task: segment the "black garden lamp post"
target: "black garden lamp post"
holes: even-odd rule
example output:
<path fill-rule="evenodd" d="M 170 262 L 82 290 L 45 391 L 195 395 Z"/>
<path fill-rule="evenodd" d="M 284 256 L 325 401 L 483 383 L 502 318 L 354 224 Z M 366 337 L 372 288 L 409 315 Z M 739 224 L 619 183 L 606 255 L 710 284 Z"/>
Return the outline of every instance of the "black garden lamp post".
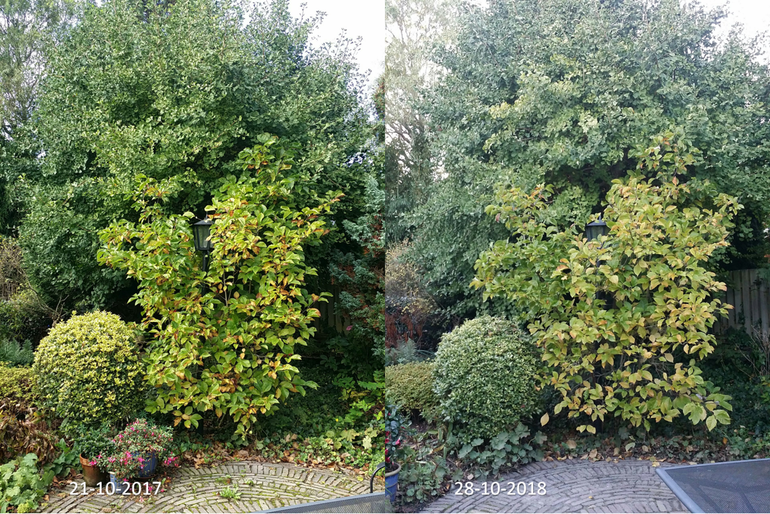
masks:
<path fill-rule="evenodd" d="M 210 239 L 210 228 L 213 223 L 207 216 L 204 219 L 198 222 L 193 225 L 194 241 L 195 249 L 203 253 L 203 266 L 204 272 L 208 272 L 209 256 L 210 253 L 213 249 L 213 245 Z"/>
<path fill-rule="evenodd" d="M 586 236 L 588 241 L 591 241 L 608 234 L 609 230 L 606 223 L 600 218 L 598 220 L 588 224 L 586 227 Z"/>

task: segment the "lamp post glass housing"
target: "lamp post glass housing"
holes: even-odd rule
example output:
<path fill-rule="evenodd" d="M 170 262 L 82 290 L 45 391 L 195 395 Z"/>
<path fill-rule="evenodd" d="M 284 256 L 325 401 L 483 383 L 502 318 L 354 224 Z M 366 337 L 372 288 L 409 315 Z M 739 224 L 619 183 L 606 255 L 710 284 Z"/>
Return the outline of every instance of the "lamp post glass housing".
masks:
<path fill-rule="evenodd" d="M 588 242 L 596 239 L 603 235 L 607 235 L 608 231 L 609 231 L 606 223 L 600 219 L 594 222 L 590 223 L 586 226 L 586 235 Z"/>
<path fill-rule="evenodd" d="M 210 234 L 210 228 L 213 222 L 206 217 L 206 218 L 198 222 L 193 225 L 194 237 L 194 244 L 197 251 L 204 252 L 209 252 L 213 249 L 213 245 L 209 238 Z"/>
<path fill-rule="evenodd" d="M 194 243 L 196 250 L 203 253 L 203 271 L 208 272 L 209 259 L 208 258 L 209 254 L 213 249 L 213 245 L 210 239 L 210 228 L 213 222 L 207 217 L 193 225 L 194 239 Z"/>

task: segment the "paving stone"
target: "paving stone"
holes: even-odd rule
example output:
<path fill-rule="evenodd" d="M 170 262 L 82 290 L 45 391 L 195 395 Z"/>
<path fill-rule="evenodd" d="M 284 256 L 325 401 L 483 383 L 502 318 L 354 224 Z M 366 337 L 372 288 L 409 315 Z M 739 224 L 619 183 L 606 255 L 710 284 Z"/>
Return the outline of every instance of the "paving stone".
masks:
<path fill-rule="evenodd" d="M 63 489 L 49 491 L 50 502 L 44 506 L 43 512 L 69 513 L 84 512 L 118 512 L 141 513 L 171 512 L 228 514 L 235 512 L 251 512 L 270 509 L 286 505 L 339 498 L 368 492 L 368 481 L 364 482 L 359 477 L 329 470 L 305 468 L 291 464 L 268 464 L 245 461 L 198 469 L 187 467 L 180 468 L 173 473 L 171 483 L 164 485 L 165 491 L 152 496 L 121 496 L 99 495 L 96 489 L 90 490 L 86 496 L 68 494 L 73 486 L 68 484 Z M 216 494 L 229 485 L 215 480 L 230 475 L 233 479 L 229 487 L 237 485 L 241 500 L 228 500 Z M 375 482 L 378 491 L 383 489 L 383 483 L 381 479 Z M 253 480 L 254 486 L 245 485 L 247 480 Z M 82 480 L 75 490 L 82 491 Z"/>
<path fill-rule="evenodd" d="M 499 479 L 501 491 L 508 492 L 508 482 L 520 483 L 544 482 L 546 486 L 546 495 L 483 495 L 479 492 L 466 496 L 453 494 L 457 490 L 454 484 L 449 493 L 426 506 L 422 511 L 430 513 L 445 512 L 625 512 L 635 513 L 688 512 L 685 508 L 656 474 L 654 469 L 649 461 L 627 460 L 591 462 L 587 460 L 571 459 L 571 460 L 534 463 L 522 467 L 518 470 Z M 474 487 L 483 491 L 483 481 L 474 481 Z"/>

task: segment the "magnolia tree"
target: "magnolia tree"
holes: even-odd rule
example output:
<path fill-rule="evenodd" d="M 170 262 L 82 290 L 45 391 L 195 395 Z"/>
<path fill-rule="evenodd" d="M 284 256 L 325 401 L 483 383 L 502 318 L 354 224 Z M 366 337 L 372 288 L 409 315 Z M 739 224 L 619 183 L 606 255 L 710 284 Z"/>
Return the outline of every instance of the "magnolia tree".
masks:
<path fill-rule="evenodd" d="M 613 416 L 649 430 L 652 421 L 671 420 L 685 414 L 694 425 L 704 421 L 709 429 L 729 421 L 729 398 L 704 379 L 696 363 L 714 350 L 715 338 L 708 330 L 728 307 L 715 296 L 726 287 L 704 265 L 717 249 L 725 246 L 732 218 L 741 207 L 733 197 L 716 193 L 706 181 L 683 183 L 682 176 L 694 158 L 664 135 L 639 155 L 639 170 L 657 175 L 649 179 L 636 171 L 623 180 L 615 180 L 607 194 L 604 215 L 609 234 L 588 242 L 575 224 L 563 231 L 541 218 L 552 199 L 553 187 L 538 185 L 530 195 L 517 188 L 498 194 L 499 203 L 486 210 L 513 233 L 510 239 L 496 242 L 476 263 L 477 274 L 472 285 L 484 289 L 485 297 L 503 296 L 516 303 L 521 317 L 542 348 L 547 371 L 542 378 L 563 396 L 555 408 L 555 414 L 567 408 L 569 417 L 586 420 L 577 430 L 595 432 L 594 422 Z M 548 412 L 540 421 L 548 423 Z"/>
<path fill-rule="evenodd" d="M 162 203 L 179 189 L 173 180 L 159 182 L 145 177 L 137 203 L 141 213 L 139 224 L 122 221 L 111 225 L 100 234 L 104 245 L 99 255 L 101 262 L 123 270 L 138 281 L 140 290 L 133 300 L 144 309 L 144 326 L 155 336 L 147 356 L 147 379 L 156 389 L 157 397 L 148 403 L 147 411 L 174 414 L 176 424 L 197 426 L 202 412 L 214 411 L 217 417 L 228 415 L 237 423 L 237 433 L 245 438 L 260 415 L 270 414 L 281 400 L 316 384 L 302 380 L 293 362 L 300 359 L 296 346 L 305 345 L 316 329 L 311 324 L 321 313 L 311 305 L 325 295 L 310 294 L 304 287 L 306 276 L 315 274 L 315 269 L 305 264 L 303 247 L 316 243 L 328 231 L 321 217 L 341 195 L 329 192 L 315 207 L 297 208 L 294 202 L 303 187 L 297 177 L 283 176 L 293 165 L 293 152 L 272 136 L 262 135 L 257 146 L 241 152 L 239 163 L 246 172 L 239 180 L 232 176 L 224 180 L 207 211 L 214 223 L 211 228 L 212 251 L 210 269 L 206 272 L 194 247 L 191 223 L 192 213 L 165 215 Z"/>

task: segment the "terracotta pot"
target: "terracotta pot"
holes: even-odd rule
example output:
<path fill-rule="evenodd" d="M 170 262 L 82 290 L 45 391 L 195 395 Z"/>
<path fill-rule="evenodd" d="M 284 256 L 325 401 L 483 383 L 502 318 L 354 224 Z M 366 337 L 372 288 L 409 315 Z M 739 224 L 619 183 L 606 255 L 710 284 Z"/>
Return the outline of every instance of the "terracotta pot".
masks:
<path fill-rule="evenodd" d="M 86 484 L 89 487 L 96 487 L 101 483 L 106 484 L 109 480 L 108 475 L 101 470 L 98 466 L 93 466 L 89 465 L 90 461 L 86 459 L 80 454 L 80 463 L 81 463 Z"/>

